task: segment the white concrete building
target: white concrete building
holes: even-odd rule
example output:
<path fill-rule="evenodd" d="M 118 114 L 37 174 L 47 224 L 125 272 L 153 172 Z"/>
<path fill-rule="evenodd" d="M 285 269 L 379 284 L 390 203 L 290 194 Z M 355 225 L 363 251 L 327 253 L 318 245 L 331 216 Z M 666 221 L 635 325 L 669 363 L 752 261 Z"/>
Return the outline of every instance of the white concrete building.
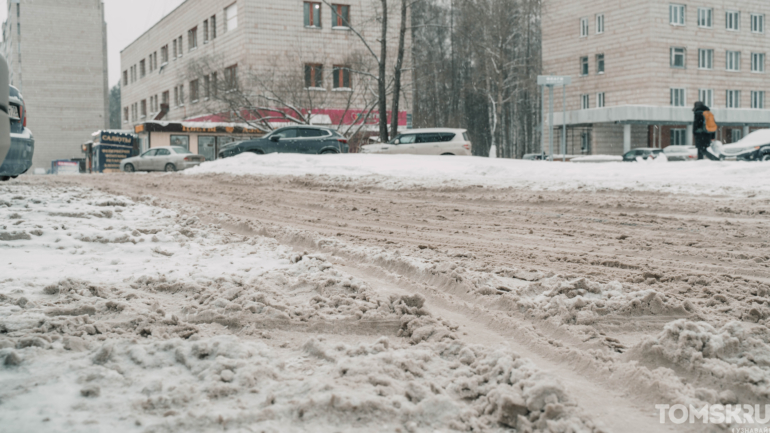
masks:
<path fill-rule="evenodd" d="M 7 0 L 8 20 L 4 23 L 2 50 L 10 65 L 11 83 L 22 92 L 29 115 L 28 126 L 34 135 L 36 143 L 32 169 L 39 168 L 51 169 L 51 161 L 59 159 L 82 158 L 81 146 L 93 132 L 108 127 L 108 72 L 106 26 L 104 19 L 104 6 L 101 0 Z"/>

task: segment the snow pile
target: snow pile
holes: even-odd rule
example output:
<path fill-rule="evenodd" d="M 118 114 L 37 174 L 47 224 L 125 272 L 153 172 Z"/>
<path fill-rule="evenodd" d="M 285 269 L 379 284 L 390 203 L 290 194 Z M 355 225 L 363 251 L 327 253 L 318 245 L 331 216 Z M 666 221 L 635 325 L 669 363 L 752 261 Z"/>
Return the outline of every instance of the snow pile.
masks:
<path fill-rule="evenodd" d="M 718 329 L 705 322 L 695 322 L 683 319 L 666 324 L 663 332 L 656 336 L 647 338 L 633 349 L 632 354 L 637 358 L 652 364 L 661 364 L 680 368 L 696 376 L 700 382 L 732 390 L 740 397 L 748 397 L 753 400 L 766 401 L 770 396 L 770 339 L 768 329 L 763 326 L 752 326 L 738 322 L 731 322 Z M 716 399 L 712 395 L 711 402 Z"/>
<path fill-rule="evenodd" d="M 759 181 L 767 178 L 767 167 L 761 163 L 701 161 L 683 164 L 641 164 L 614 162 L 599 164 L 582 164 L 537 162 L 507 159 L 405 155 L 375 155 L 367 154 L 317 155 L 281 154 L 257 155 L 246 153 L 235 157 L 207 162 L 185 171 L 184 175 L 221 174 L 243 175 L 318 176 L 316 180 L 332 186 L 346 186 L 353 182 L 359 187 L 372 187 L 392 189 L 430 187 L 435 188 L 463 188 L 481 185 L 493 188 L 528 188 L 536 190 L 625 190 L 696 194 L 744 195 L 751 194 L 770 195 L 770 182 Z"/>

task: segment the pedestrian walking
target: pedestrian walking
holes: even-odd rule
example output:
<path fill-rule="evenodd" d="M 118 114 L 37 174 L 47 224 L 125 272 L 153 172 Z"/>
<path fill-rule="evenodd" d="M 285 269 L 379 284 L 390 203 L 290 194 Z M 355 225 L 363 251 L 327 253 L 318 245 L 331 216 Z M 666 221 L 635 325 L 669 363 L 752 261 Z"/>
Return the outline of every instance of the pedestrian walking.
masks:
<path fill-rule="evenodd" d="M 717 126 L 713 114 L 708 107 L 703 102 L 699 101 L 695 103 L 693 110 L 694 114 L 693 132 L 694 134 L 694 140 L 698 153 L 698 160 L 702 160 L 706 157 L 713 160 L 719 160 L 719 158 L 711 154 L 708 150 L 712 142 L 716 137 Z"/>

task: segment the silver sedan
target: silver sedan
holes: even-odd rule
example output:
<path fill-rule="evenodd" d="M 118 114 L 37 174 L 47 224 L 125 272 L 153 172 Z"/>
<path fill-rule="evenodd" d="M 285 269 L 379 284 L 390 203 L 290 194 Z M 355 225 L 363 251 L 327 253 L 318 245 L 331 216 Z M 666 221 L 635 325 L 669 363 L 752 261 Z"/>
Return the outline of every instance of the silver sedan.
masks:
<path fill-rule="evenodd" d="M 143 171 L 161 171 L 172 172 L 185 169 L 196 166 L 205 161 L 204 157 L 193 153 L 182 147 L 173 146 L 153 148 L 145 152 L 138 156 L 127 158 L 121 161 L 120 166 L 121 170 L 126 172 Z"/>

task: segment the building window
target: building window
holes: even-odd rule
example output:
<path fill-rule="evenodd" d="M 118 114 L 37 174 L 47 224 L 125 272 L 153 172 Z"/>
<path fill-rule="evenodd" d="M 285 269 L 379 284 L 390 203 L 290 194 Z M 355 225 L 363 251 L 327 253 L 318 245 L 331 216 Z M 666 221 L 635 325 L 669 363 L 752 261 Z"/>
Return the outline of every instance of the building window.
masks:
<path fill-rule="evenodd" d="M 345 66 L 333 66 L 333 87 L 336 89 L 351 89 L 350 75 L 350 71 L 349 67 Z"/>
<path fill-rule="evenodd" d="M 670 16 L 670 24 L 677 26 L 685 26 L 685 13 L 686 9 L 685 5 L 677 4 L 670 4 L 669 8 Z"/>
<path fill-rule="evenodd" d="M 587 37 L 589 32 L 589 29 L 588 18 L 581 18 L 580 23 L 580 36 L 583 37 Z"/>
<path fill-rule="evenodd" d="M 582 95 L 581 96 L 581 109 L 586 110 L 590 108 L 590 95 L 586 94 Z"/>
<path fill-rule="evenodd" d="M 601 93 L 597 93 L 596 102 L 596 108 L 604 108 L 605 106 L 605 93 L 603 92 L 599 92 Z"/>
<path fill-rule="evenodd" d="M 168 45 L 166 45 L 161 48 L 161 60 L 162 64 L 164 64 L 168 63 L 169 59 L 169 49 Z"/>
<path fill-rule="evenodd" d="M 714 49 L 699 49 L 699 69 L 704 69 L 709 70 L 713 69 L 713 65 Z"/>
<path fill-rule="evenodd" d="M 698 26 L 704 28 L 713 28 L 713 8 L 698 8 Z"/>
<path fill-rule="evenodd" d="M 208 43 L 209 39 L 209 22 L 208 20 L 204 20 L 203 25 L 203 42 L 204 44 Z"/>
<path fill-rule="evenodd" d="M 332 4 L 332 27 L 340 27 L 349 28 L 350 18 L 349 14 L 350 6 L 346 5 L 340 5 Z"/>
<path fill-rule="evenodd" d="M 686 144 L 686 129 L 671 129 L 670 136 L 670 145 L 675 146 L 681 146 Z"/>
<path fill-rule="evenodd" d="M 184 37 L 180 36 L 178 38 L 178 43 L 179 57 L 182 57 L 183 55 L 183 38 Z"/>
<path fill-rule="evenodd" d="M 685 59 L 686 61 L 686 49 L 681 47 L 671 47 L 671 68 L 685 68 L 686 64 Z"/>
<path fill-rule="evenodd" d="M 726 26 L 727 30 L 734 31 L 738 31 L 740 28 L 740 12 L 736 11 L 726 11 Z"/>
<path fill-rule="evenodd" d="M 678 107 L 686 107 L 686 90 L 682 88 L 670 88 L 671 98 L 671 106 Z"/>
<path fill-rule="evenodd" d="M 581 57 L 580 60 L 580 74 L 581 76 L 585 76 L 589 75 L 589 71 L 588 58 L 587 56 L 585 57 Z"/>
<path fill-rule="evenodd" d="M 605 22 L 604 18 L 604 14 L 599 14 L 597 15 L 596 16 L 596 34 L 603 34 L 604 32 L 604 22 Z"/>
<path fill-rule="evenodd" d="M 142 60 L 141 60 L 139 64 L 140 72 L 140 78 L 144 78 L 146 75 L 146 63 L 144 59 Z"/>
<path fill-rule="evenodd" d="M 304 68 L 305 78 L 305 88 L 323 88 L 323 66 L 320 64 L 306 64 Z"/>
<path fill-rule="evenodd" d="M 123 85 L 126 86 L 128 85 L 128 72 L 129 71 L 125 70 L 123 72 Z"/>
<path fill-rule="evenodd" d="M 162 103 L 168 105 L 170 102 L 170 92 L 168 91 L 164 91 L 162 94 Z"/>
<path fill-rule="evenodd" d="M 751 91 L 751 109 L 764 109 L 765 91 Z"/>
<path fill-rule="evenodd" d="M 752 72 L 756 72 L 761 73 L 765 71 L 765 53 L 752 53 Z"/>
<path fill-rule="evenodd" d="M 237 70 L 237 65 L 233 65 L 225 69 L 224 73 L 225 83 L 225 87 L 227 91 L 232 91 L 238 89 Z"/>
<path fill-rule="evenodd" d="M 148 72 L 152 72 L 153 68 L 152 54 L 150 54 L 150 56 L 148 58 Z"/>
<path fill-rule="evenodd" d="M 141 118 L 146 118 L 147 114 L 147 100 L 145 99 L 146 100 L 142 100 L 140 105 L 141 109 Z"/>
<path fill-rule="evenodd" d="M 212 40 L 216 39 L 217 35 L 216 17 L 214 14 L 210 19 L 210 26 L 211 40 Z"/>
<path fill-rule="evenodd" d="M 129 119 L 129 109 L 128 107 L 124 107 L 123 111 L 124 123 L 128 123 Z"/>
<path fill-rule="evenodd" d="M 304 2 L 304 27 L 321 28 L 321 4 L 314 2 Z"/>
<path fill-rule="evenodd" d="M 699 101 L 703 102 L 706 105 L 713 108 L 714 104 L 714 101 L 713 96 L 714 92 L 713 89 L 699 89 Z"/>
<path fill-rule="evenodd" d="M 190 92 L 191 102 L 194 103 L 198 102 L 199 98 L 199 81 L 197 78 L 196 80 L 192 80 L 190 83 Z"/>
<path fill-rule="evenodd" d="M 178 49 L 177 45 L 178 41 L 175 39 L 173 42 L 173 56 L 175 60 L 178 56 Z"/>
<path fill-rule="evenodd" d="M 179 86 L 179 94 L 180 106 L 184 106 L 185 102 L 185 95 L 184 86 L 183 84 Z"/>
<path fill-rule="evenodd" d="M 211 75 L 211 93 L 214 98 L 218 95 L 218 77 L 217 72 L 213 72 Z"/>
<path fill-rule="evenodd" d="M 764 22 L 765 14 L 751 14 L 751 31 L 754 33 L 764 33 Z"/>
<path fill-rule="evenodd" d="M 180 105 L 179 90 L 178 86 L 175 86 L 174 89 L 174 102 L 175 107 L 181 106 Z"/>
<path fill-rule="evenodd" d="M 236 29 L 238 25 L 237 16 L 237 4 L 233 3 L 233 4 L 225 8 L 224 13 L 225 11 L 225 33 Z"/>
<path fill-rule="evenodd" d="M 605 67 L 604 54 L 597 54 L 596 56 L 596 60 L 597 74 L 604 74 L 605 70 Z"/>
<path fill-rule="evenodd" d="M 208 75 L 204 76 L 204 98 L 208 100 L 209 99 L 211 95 L 210 90 L 210 77 L 211 76 Z"/>
<path fill-rule="evenodd" d="M 194 28 L 188 31 L 188 50 L 191 51 L 195 50 L 197 47 L 197 31 L 198 31 L 197 27 Z"/>
<path fill-rule="evenodd" d="M 726 69 L 729 71 L 740 71 L 740 61 L 741 53 L 738 51 L 726 51 Z"/>
<path fill-rule="evenodd" d="M 726 90 L 726 108 L 735 109 L 740 108 L 740 90 Z"/>

